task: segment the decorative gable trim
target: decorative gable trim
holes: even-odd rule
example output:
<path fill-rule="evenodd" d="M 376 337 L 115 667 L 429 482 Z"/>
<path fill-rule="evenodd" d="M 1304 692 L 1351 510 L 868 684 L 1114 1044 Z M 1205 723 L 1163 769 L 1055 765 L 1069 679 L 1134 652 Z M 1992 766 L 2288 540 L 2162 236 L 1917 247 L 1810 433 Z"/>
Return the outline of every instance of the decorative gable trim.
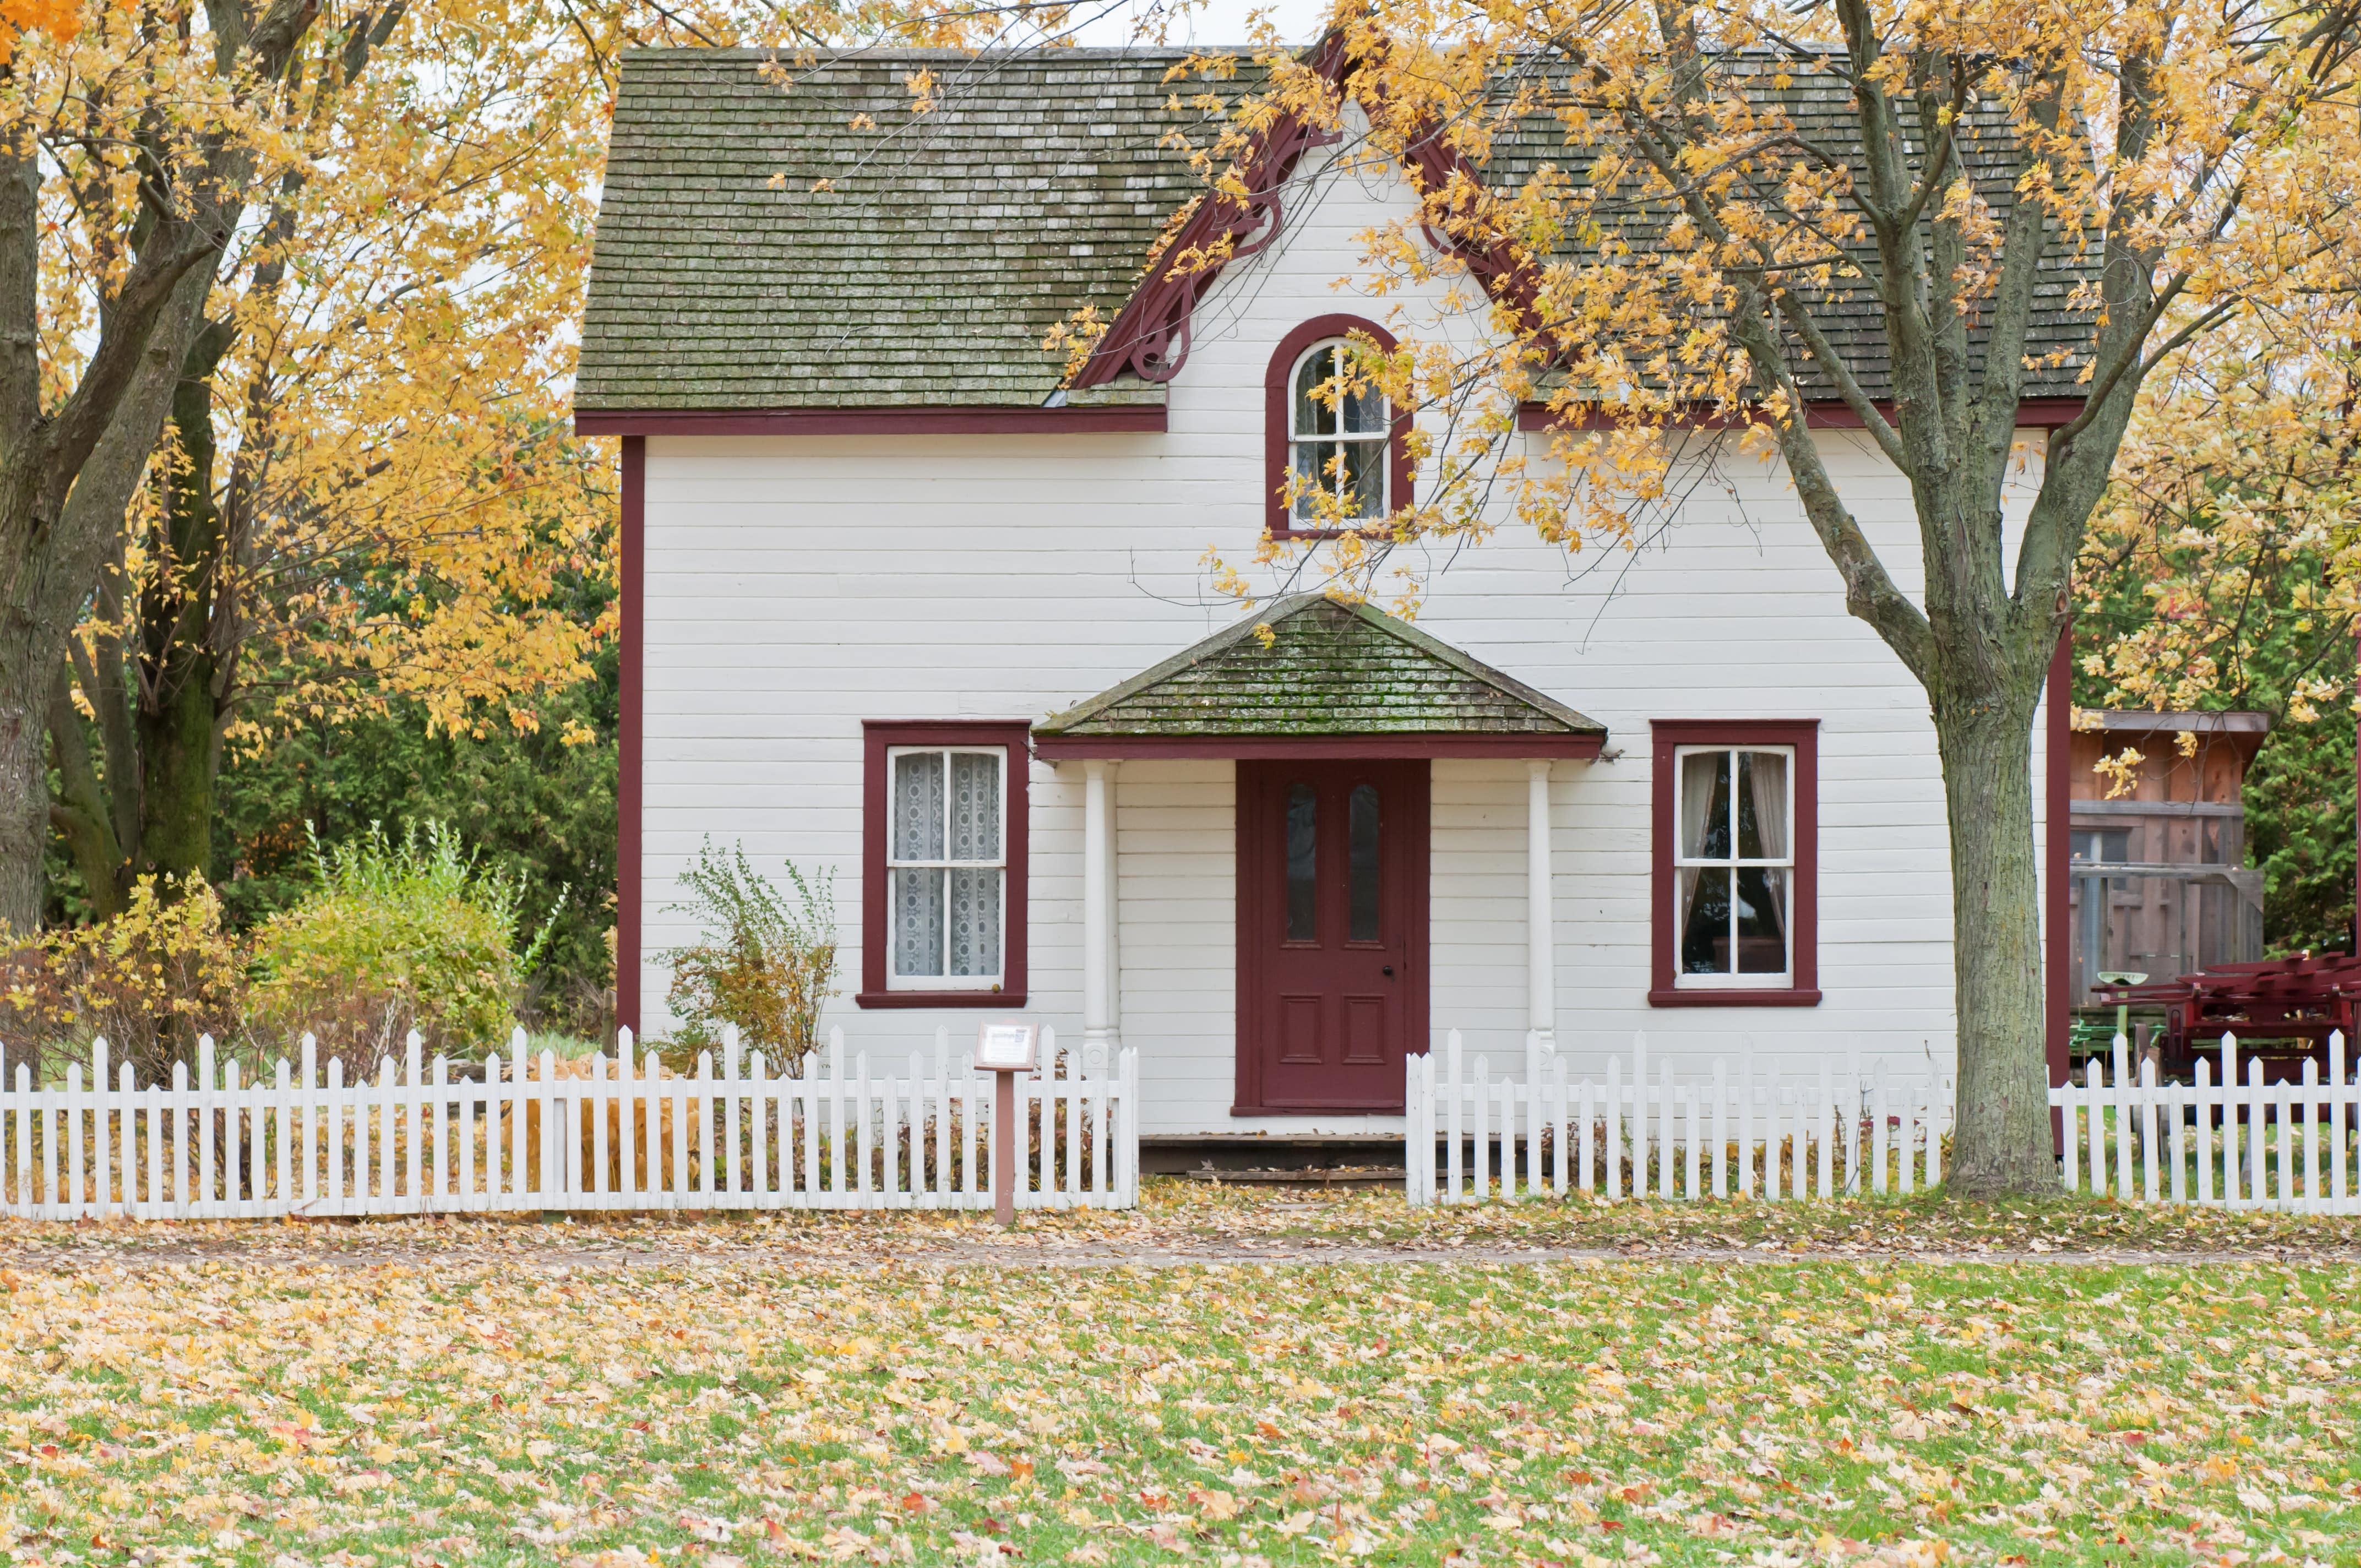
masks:
<path fill-rule="evenodd" d="M 1187 359 L 1192 310 L 1230 264 L 1258 255 L 1279 236 L 1284 218 L 1281 194 L 1306 152 L 1338 141 L 1340 134 L 1313 127 L 1296 115 L 1288 114 L 1255 139 L 1236 167 L 1246 198 L 1243 201 L 1208 191 L 1181 227 L 1156 252 L 1141 280 L 1069 386 L 1077 389 L 1107 385 L 1127 372 L 1153 384 L 1170 380 Z M 1343 37 L 1333 31 L 1317 46 L 1310 68 L 1333 84 L 1340 84 L 1348 69 Z M 1215 266 L 1184 269 L 1173 258 L 1226 248 L 1230 260 Z"/>

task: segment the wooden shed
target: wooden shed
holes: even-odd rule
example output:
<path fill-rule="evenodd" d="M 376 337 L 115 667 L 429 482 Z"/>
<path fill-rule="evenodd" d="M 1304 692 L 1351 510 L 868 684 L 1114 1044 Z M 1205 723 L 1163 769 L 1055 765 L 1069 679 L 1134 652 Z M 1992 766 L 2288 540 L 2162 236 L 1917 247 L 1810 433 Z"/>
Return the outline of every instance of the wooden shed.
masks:
<path fill-rule="evenodd" d="M 2263 874 L 2246 866 L 2243 780 L 2270 725 L 2262 712 L 2078 711 L 2070 754 L 2070 884 L 2072 1006 L 2092 1006 L 2092 986 L 2100 973 L 2136 973 L 2158 983 L 2206 967 L 2258 959 L 2262 954 Z M 2103 759 L 2136 753 L 2127 790 L 2099 767 Z"/>

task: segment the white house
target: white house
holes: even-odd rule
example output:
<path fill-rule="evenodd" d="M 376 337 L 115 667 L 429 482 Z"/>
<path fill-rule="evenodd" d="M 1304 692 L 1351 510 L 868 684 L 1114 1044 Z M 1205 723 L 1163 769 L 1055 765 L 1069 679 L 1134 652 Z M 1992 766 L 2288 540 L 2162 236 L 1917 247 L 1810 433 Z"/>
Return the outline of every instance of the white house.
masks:
<path fill-rule="evenodd" d="M 1457 1027 L 1474 1048 L 1521 1058 L 1529 1030 L 1580 1062 L 1647 1035 L 1653 1051 L 1816 1070 L 1825 1052 L 1857 1050 L 1905 1079 L 1948 1073 L 1954 1036 L 1946 836 L 1935 741 L 1922 691 L 1860 620 L 1774 463 L 1700 444 L 1695 482 L 1635 549 L 1570 553 L 1510 529 L 1430 571 L 1416 626 L 1267 582 L 1252 609 L 1214 588 L 1207 554 L 1249 562 L 1264 530 L 1290 528 L 1282 479 L 1298 464 L 1337 466 L 1372 514 L 1413 493 L 1396 416 L 1371 398 L 1332 411 L 1299 400 L 1345 332 L 1454 316 L 1439 291 L 1370 297 L 1361 236 L 1410 206 L 1397 170 L 1323 171 L 1333 150 L 1283 124 L 1266 149 L 1252 205 L 1199 204 L 1191 225 L 1235 225 L 1242 255 L 1214 274 L 1142 275 L 1150 246 L 1202 186 L 1176 146 L 1165 51 L 966 56 L 868 51 L 774 82 L 761 52 L 636 52 L 623 69 L 577 394 L 579 428 L 623 436 L 624 620 L 620 1015 L 661 1035 L 678 872 L 705 839 L 837 874 L 848 979 L 827 1020 L 889 1056 L 1015 1012 L 1081 1039 L 1137 1047 L 1149 1136 L 1331 1136 L 1398 1132 L 1403 1057 Z M 1818 436 L 1850 501 L 1907 588 L 1917 553 L 1907 488 L 1861 433 L 1830 417 Z M 1117 323 L 1080 376 L 1041 345 L 1051 324 L 1084 304 Z M 2061 384 L 2025 406 L 2033 462 L 2071 389 Z M 914 115 L 907 75 L 936 72 L 938 106 Z"/>

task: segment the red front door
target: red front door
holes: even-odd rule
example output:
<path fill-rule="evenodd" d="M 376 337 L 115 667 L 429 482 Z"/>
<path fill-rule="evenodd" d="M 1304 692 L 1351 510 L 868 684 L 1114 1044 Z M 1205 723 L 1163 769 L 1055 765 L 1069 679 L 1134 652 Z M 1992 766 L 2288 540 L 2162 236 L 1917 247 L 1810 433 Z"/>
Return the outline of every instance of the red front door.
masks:
<path fill-rule="evenodd" d="M 1399 1113 L 1403 1105 L 1405 1055 L 1422 1046 L 1426 1026 L 1429 774 L 1426 762 L 1240 762 L 1237 769 L 1238 1111 L 1246 1112 L 1344 1111 Z"/>

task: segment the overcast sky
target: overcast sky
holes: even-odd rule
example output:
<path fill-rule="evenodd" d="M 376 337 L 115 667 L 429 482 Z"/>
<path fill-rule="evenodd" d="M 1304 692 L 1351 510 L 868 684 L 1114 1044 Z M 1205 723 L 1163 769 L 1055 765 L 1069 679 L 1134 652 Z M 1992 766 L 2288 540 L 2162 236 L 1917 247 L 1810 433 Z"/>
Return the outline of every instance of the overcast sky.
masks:
<path fill-rule="evenodd" d="M 1293 44 L 1309 43 L 1329 7 L 1321 0 L 1208 0 L 1187 19 L 1172 27 L 1170 41 L 1176 44 L 1221 45 L 1242 43 L 1247 39 L 1250 15 L 1267 11 L 1285 39 Z M 1119 46 L 1131 40 L 1134 17 L 1146 12 L 1156 0 L 1100 0 L 1111 8 L 1085 22 L 1078 29 L 1077 41 L 1087 45 Z"/>

